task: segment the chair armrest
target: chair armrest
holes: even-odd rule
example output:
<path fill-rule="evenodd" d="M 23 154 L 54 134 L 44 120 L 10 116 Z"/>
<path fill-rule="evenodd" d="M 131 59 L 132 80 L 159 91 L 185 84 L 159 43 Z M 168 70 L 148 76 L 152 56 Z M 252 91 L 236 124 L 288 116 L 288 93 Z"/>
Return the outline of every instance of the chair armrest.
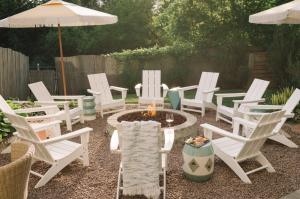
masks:
<path fill-rule="evenodd" d="M 87 89 L 87 92 L 94 95 L 101 95 L 101 92 L 98 91 L 94 91 L 90 89 Z"/>
<path fill-rule="evenodd" d="M 184 91 L 196 89 L 198 88 L 198 85 L 191 85 L 193 86 L 182 87 L 178 89 Z"/>
<path fill-rule="evenodd" d="M 110 145 L 110 149 L 112 153 L 120 153 L 119 146 L 119 139 L 118 132 L 119 131 L 115 130 L 112 135 L 111 138 Z"/>
<path fill-rule="evenodd" d="M 250 110 L 254 109 L 269 110 L 279 110 L 283 108 L 285 106 L 281 105 L 244 105 Z"/>
<path fill-rule="evenodd" d="M 242 97 L 246 95 L 246 93 L 217 93 L 219 94 L 214 94 L 218 97 L 219 96 L 224 98 L 233 97 Z"/>
<path fill-rule="evenodd" d="M 122 99 L 125 99 L 126 98 L 128 89 L 126 88 L 118 87 L 114 86 L 110 86 L 111 91 L 112 90 L 115 90 L 121 92 L 122 96 Z"/>
<path fill-rule="evenodd" d="M 252 128 L 256 128 L 257 126 L 258 125 L 254 122 L 252 122 L 248 120 L 242 118 L 236 117 L 233 118 L 233 123 L 237 123 L 246 127 Z"/>
<path fill-rule="evenodd" d="M 41 112 L 45 112 L 47 110 L 57 110 L 57 106 L 45 106 L 41 107 L 35 107 L 29 108 L 19 109 L 15 110 L 15 113 L 28 113 Z"/>
<path fill-rule="evenodd" d="M 204 130 L 204 134 L 208 139 L 212 140 L 212 133 L 216 133 L 223 136 L 233 139 L 237 141 L 243 142 L 247 142 L 249 139 L 246 138 L 238 135 L 236 135 L 232 133 L 219 128 L 209 124 L 205 123 L 200 125 Z"/>
<path fill-rule="evenodd" d="M 39 116 L 31 116 L 25 117 L 26 121 L 31 122 L 39 121 L 43 120 L 41 121 L 49 120 L 53 120 L 59 117 L 59 112 L 55 113 L 57 114 L 51 114 Z"/>
<path fill-rule="evenodd" d="M 254 103 L 265 102 L 265 100 L 263 97 L 262 99 L 254 100 L 233 100 L 233 103 L 239 104 L 243 104 Z"/>
<path fill-rule="evenodd" d="M 229 98 L 236 97 L 241 97 L 246 95 L 246 93 L 219 93 L 214 95 L 217 97 L 217 105 L 220 106 L 222 105 L 223 98 L 227 98 L 231 97 Z"/>
<path fill-rule="evenodd" d="M 169 89 L 167 85 L 165 84 L 161 84 L 161 86 L 163 89 L 163 97 L 166 97 L 167 93 Z"/>
<path fill-rule="evenodd" d="M 175 134 L 174 133 L 174 129 L 168 129 L 168 128 L 164 130 L 164 146 L 161 150 L 161 152 L 166 153 L 170 152 L 173 146 Z"/>
<path fill-rule="evenodd" d="M 178 90 L 180 98 L 184 98 L 184 92 L 190 90 L 197 89 L 198 87 L 198 85 L 194 85 L 192 86 L 182 87 L 178 88 Z"/>
<path fill-rule="evenodd" d="M 218 87 L 217 87 L 211 90 L 206 90 L 202 92 L 205 94 L 206 94 L 218 91 L 221 89 Z"/>
<path fill-rule="evenodd" d="M 68 96 L 50 96 L 54 99 L 63 100 L 78 100 L 83 99 L 84 96 L 85 98 L 85 95 L 70 95 Z"/>
<path fill-rule="evenodd" d="M 113 86 L 110 86 L 110 89 L 122 92 L 122 91 L 126 91 L 129 89 L 125 88 Z"/>
<path fill-rule="evenodd" d="M 289 118 L 294 118 L 295 114 L 293 113 L 289 113 L 288 115 L 288 113 L 284 115 L 284 117 Z"/>
<path fill-rule="evenodd" d="M 34 103 L 38 105 L 69 105 L 70 102 L 68 101 L 35 101 Z"/>
<path fill-rule="evenodd" d="M 42 131 L 40 130 L 45 130 L 49 129 L 49 128 L 61 123 L 61 121 L 57 120 L 49 122 L 45 123 L 42 123 L 41 126 L 40 124 L 38 128 L 34 128 L 34 131 L 37 132 Z"/>
<path fill-rule="evenodd" d="M 263 97 L 262 99 L 254 100 L 233 100 L 234 106 L 234 112 L 238 112 L 238 108 L 240 104 L 256 103 L 257 103 L 266 101 L 265 100 Z"/>
<path fill-rule="evenodd" d="M 87 127 L 80 129 L 76 131 L 69 133 L 63 135 L 48 139 L 41 141 L 41 143 L 46 144 L 50 144 L 56 142 L 63 141 L 61 140 L 66 140 L 77 137 L 81 136 L 85 134 L 89 134 L 89 132 L 93 131 L 93 129 L 88 127 Z"/>
<path fill-rule="evenodd" d="M 142 84 L 140 83 L 136 85 L 135 86 L 136 94 L 139 98 L 140 96 L 140 90 L 142 86 Z"/>

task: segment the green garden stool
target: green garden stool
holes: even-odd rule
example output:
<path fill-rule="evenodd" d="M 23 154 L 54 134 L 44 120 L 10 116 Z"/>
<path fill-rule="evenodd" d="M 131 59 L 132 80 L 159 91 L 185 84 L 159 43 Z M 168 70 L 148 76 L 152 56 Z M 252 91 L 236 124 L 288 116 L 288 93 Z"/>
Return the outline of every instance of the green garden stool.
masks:
<path fill-rule="evenodd" d="M 83 106 L 84 120 L 88 121 L 95 120 L 96 118 L 96 112 L 95 105 L 96 107 L 95 101 L 95 97 L 93 96 L 88 96 L 83 98 Z"/>
<path fill-rule="evenodd" d="M 184 161 L 183 168 L 182 166 L 183 170 L 184 176 L 188 179 L 192 181 L 199 182 L 203 182 L 209 180 L 212 176 L 214 168 L 214 152 L 210 140 L 208 143 L 200 147 L 196 147 L 192 145 L 185 143 L 184 147 L 182 152 Z"/>
<path fill-rule="evenodd" d="M 179 110 L 180 108 L 180 99 L 179 90 L 178 92 L 179 87 L 174 88 L 169 90 L 167 95 L 172 107 L 172 109 Z"/>

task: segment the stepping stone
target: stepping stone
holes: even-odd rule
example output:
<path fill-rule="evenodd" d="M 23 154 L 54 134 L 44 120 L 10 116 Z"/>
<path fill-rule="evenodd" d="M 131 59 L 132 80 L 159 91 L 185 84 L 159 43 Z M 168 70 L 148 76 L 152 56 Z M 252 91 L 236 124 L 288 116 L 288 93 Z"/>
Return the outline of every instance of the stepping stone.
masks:
<path fill-rule="evenodd" d="M 281 199 L 300 199 L 300 190 L 298 190 L 285 196 L 280 198 Z"/>

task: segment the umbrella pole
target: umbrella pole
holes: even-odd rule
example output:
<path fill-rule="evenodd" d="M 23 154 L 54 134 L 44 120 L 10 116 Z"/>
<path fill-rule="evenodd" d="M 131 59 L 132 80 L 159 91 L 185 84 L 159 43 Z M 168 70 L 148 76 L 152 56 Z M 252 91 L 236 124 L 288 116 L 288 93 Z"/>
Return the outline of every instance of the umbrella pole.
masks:
<path fill-rule="evenodd" d="M 61 32 L 61 28 L 59 23 L 58 25 L 58 36 L 59 42 L 60 56 L 60 60 L 61 72 L 63 84 L 64 94 L 66 97 L 67 93 L 66 88 L 65 73 L 64 67 L 63 54 L 62 41 Z"/>

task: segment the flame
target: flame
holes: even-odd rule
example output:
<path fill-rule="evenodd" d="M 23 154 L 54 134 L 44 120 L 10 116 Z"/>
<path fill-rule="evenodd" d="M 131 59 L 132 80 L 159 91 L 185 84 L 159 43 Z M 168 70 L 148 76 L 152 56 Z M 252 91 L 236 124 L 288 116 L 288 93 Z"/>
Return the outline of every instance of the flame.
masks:
<path fill-rule="evenodd" d="M 147 110 L 147 112 L 148 116 L 153 117 L 157 116 L 156 115 L 156 106 L 154 102 L 152 105 L 148 105 Z"/>

